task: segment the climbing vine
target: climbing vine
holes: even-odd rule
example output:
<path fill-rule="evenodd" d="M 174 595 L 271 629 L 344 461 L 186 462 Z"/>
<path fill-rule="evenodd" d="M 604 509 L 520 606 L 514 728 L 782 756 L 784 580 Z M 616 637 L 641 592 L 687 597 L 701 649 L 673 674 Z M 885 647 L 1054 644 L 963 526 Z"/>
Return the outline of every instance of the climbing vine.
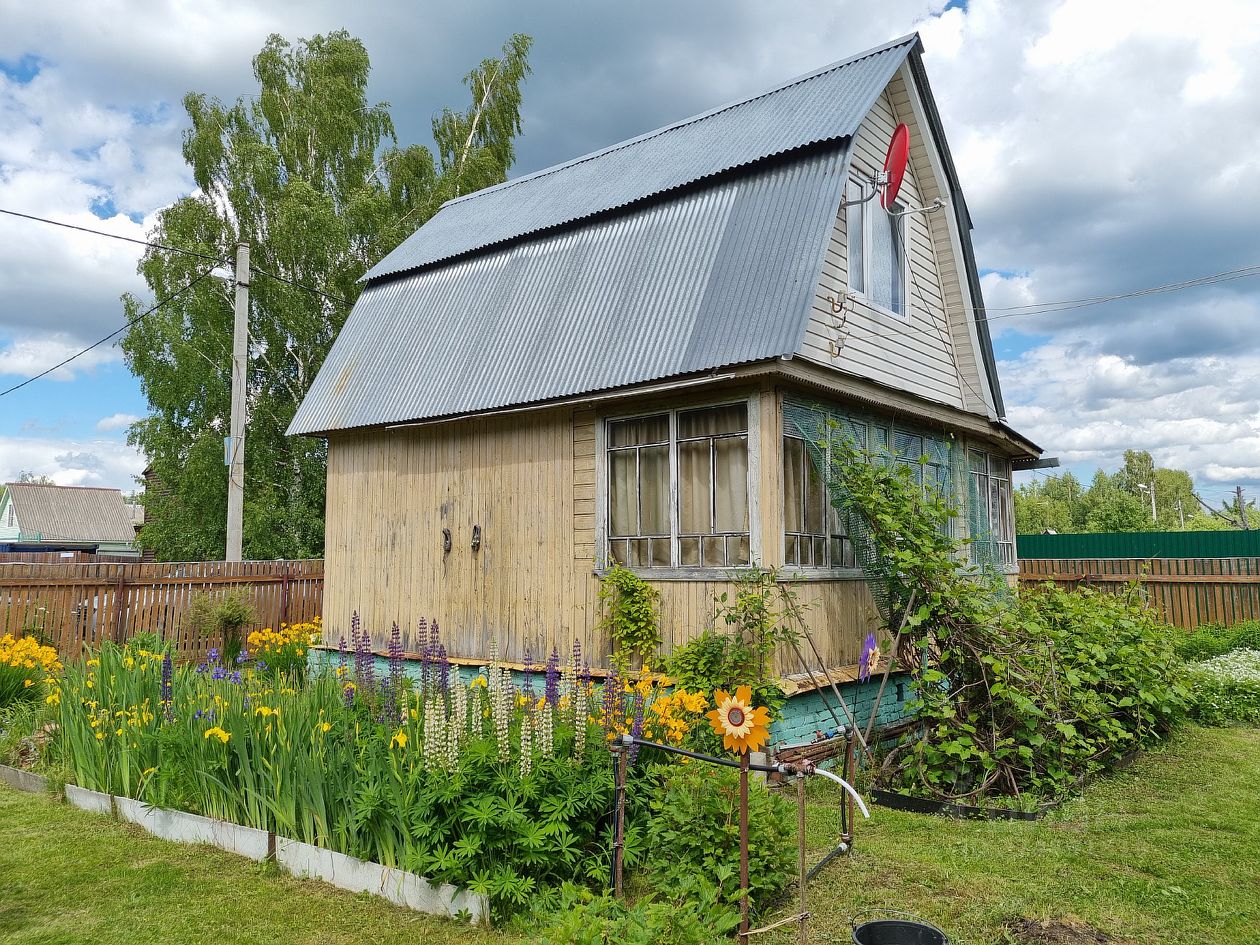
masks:
<path fill-rule="evenodd" d="M 608 635 L 613 647 L 612 659 L 624 669 L 633 659 L 646 660 L 659 650 L 661 644 L 659 614 L 659 592 L 631 571 L 615 564 L 606 571 L 601 581 L 598 597 L 601 612 L 600 629 Z"/>
<path fill-rule="evenodd" d="M 913 677 L 918 728 L 887 755 L 879 776 L 885 784 L 946 799 L 1058 795 L 1084 775 L 1161 736 L 1184 709 L 1185 696 L 1167 634 L 1137 594 L 1074 593 L 1047 587 L 1011 594 L 1000 574 L 966 565 L 966 542 L 952 536 L 950 524 L 957 512 L 951 500 L 918 483 L 912 465 L 862 451 L 832 427 L 827 485 L 830 500 L 865 543 L 872 590 L 888 599 L 888 631 L 897 638 L 897 660 Z"/>

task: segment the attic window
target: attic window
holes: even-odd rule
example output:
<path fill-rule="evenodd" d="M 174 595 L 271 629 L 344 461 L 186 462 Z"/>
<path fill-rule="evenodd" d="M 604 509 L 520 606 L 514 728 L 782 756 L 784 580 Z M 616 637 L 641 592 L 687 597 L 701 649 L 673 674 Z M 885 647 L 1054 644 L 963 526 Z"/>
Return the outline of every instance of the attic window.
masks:
<path fill-rule="evenodd" d="M 876 197 L 867 202 L 850 204 L 846 209 L 846 229 L 848 249 L 848 284 L 851 292 L 865 299 L 874 306 L 903 317 L 907 315 L 906 291 L 907 271 L 903 217 L 896 215 L 904 208 L 895 202 L 889 213 L 881 207 Z M 845 197 L 846 201 L 860 200 L 870 195 L 870 184 L 851 177 Z"/>
<path fill-rule="evenodd" d="M 607 423 L 607 547 L 609 559 L 624 566 L 638 568 L 689 567 L 720 568 L 745 566 L 751 562 L 749 510 L 748 405 L 742 402 L 720 406 L 658 413 L 642 417 L 613 420 Z"/>

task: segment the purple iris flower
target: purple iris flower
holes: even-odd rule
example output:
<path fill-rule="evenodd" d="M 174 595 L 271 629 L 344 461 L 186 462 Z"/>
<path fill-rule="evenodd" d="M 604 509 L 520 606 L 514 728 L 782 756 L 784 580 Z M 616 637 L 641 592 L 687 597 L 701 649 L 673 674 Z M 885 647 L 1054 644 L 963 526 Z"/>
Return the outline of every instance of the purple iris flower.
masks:
<path fill-rule="evenodd" d="M 215 664 L 212 674 L 212 680 L 219 681 L 227 678 L 227 671 L 221 666 Z"/>

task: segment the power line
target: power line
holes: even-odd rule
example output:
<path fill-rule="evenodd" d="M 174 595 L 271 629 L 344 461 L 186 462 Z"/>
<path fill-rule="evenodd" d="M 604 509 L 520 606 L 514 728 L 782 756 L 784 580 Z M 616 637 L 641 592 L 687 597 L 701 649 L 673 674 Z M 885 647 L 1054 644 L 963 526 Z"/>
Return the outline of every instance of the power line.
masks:
<path fill-rule="evenodd" d="M 328 300 L 347 306 L 354 306 L 352 302 L 303 283 L 290 279 L 251 265 L 250 271 L 320 296 Z"/>
<path fill-rule="evenodd" d="M 1179 282 L 1164 284 L 1123 293 L 1070 300 L 1053 301 L 1006 307 L 986 307 L 976 311 L 985 320 L 990 321 L 1003 318 L 1038 315 L 1072 310 L 1115 301 L 1161 294 L 1185 289 L 1222 283 L 1260 275 L 1260 266 L 1250 266 L 1245 268 L 1220 272 Z M 990 311 L 1002 314 L 989 315 Z"/>
<path fill-rule="evenodd" d="M 188 256 L 218 263 L 223 261 L 202 253 L 173 246 L 148 241 L 121 235 L 6 209 L 0 208 L 0 214 L 8 215 L 19 218 L 122 241 L 164 251 L 180 253 Z"/>
<path fill-rule="evenodd" d="M 147 310 L 114 331 L 104 337 L 44 371 L 27 379 L 8 389 L 0 392 L 0 397 L 13 393 L 29 384 L 54 372 L 134 326 L 169 302 L 190 290 L 205 279 L 211 276 L 213 269 L 226 260 L 214 260 L 215 265 L 209 268 L 181 288 L 160 300 Z"/>

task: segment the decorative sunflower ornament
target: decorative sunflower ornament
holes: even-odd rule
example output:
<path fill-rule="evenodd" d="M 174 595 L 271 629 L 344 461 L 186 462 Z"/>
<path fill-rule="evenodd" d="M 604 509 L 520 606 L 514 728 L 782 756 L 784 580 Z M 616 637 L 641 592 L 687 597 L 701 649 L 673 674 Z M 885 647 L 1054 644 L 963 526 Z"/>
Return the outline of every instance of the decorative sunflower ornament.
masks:
<path fill-rule="evenodd" d="M 753 708 L 751 704 L 752 694 L 750 686 L 745 685 L 737 688 L 734 696 L 721 690 L 714 692 L 717 708 L 706 714 L 716 734 L 722 735 L 724 748 L 743 754 L 758 750 L 769 741 L 768 727 L 770 719 L 768 710 L 763 707 Z"/>

